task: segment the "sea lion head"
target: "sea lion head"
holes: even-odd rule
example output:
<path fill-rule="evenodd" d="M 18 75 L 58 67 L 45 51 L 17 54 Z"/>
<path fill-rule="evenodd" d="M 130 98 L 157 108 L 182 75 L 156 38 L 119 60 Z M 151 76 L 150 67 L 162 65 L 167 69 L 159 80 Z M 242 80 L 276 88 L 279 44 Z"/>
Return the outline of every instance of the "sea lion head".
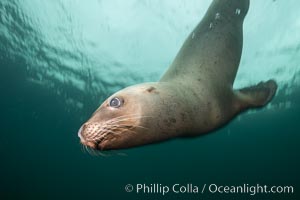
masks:
<path fill-rule="evenodd" d="M 155 83 L 148 83 L 132 86 L 124 89 L 117 92 L 104 101 L 100 107 L 94 112 L 89 120 L 83 124 L 78 132 L 78 135 L 82 144 L 94 149 L 102 150 L 126 148 L 141 145 L 155 140 L 155 134 L 151 134 L 148 130 L 155 130 L 155 126 L 153 129 L 153 122 L 154 114 L 157 110 L 157 103 L 160 99 L 158 90 Z"/>

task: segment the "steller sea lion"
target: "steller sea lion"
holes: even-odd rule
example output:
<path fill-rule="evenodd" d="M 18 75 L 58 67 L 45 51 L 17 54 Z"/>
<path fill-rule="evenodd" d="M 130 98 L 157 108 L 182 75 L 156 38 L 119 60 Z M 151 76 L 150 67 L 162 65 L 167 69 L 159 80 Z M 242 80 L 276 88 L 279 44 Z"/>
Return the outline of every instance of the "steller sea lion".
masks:
<path fill-rule="evenodd" d="M 271 80 L 238 90 L 234 90 L 233 86 L 241 56 L 243 40 L 243 22 L 249 7 L 249 0 L 214 0 L 202 20 L 187 38 L 172 64 L 158 82 L 144 83 L 128 87 L 117 92 L 111 96 L 98 108 L 87 122 L 82 125 L 78 133 L 81 143 L 94 149 L 105 150 L 127 148 L 156 142 L 182 136 L 195 136 L 203 134 L 222 126 L 243 110 L 250 108 L 261 107 L 267 104 L 275 94 L 277 87 L 275 81 Z"/>

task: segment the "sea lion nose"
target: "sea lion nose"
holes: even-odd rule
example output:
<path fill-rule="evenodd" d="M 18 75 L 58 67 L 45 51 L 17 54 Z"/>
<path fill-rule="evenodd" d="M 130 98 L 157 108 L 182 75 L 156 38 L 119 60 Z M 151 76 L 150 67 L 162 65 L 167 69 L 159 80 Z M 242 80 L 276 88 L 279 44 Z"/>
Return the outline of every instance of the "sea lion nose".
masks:
<path fill-rule="evenodd" d="M 78 133 L 78 137 L 81 139 L 79 140 L 83 140 L 82 131 L 84 125 L 82 125 L 79 130 Z"/>
<path fill-rule="evenodd" d="M 78 132 L 78 136 L 80 139 L 80 141 L 82 144 L 94 149 L 97 149 L 97 143 L 91 141 L 90 142 L 88 138 L 87 138 L 90 133 L 91 133 L 93 132 L 89 129 L 91 129 L 90 124 L 84 123 L 86 124 L 83 124 L 80 128 Z"/>
<path fill-rule="evenodd" d="M 84 123 L 80 128 L 78 132 L 78 137 L 80 138 L 80 142 L 85 145 L 86 145 L 87 141 L 85 138 L 85 133 L 84 135 L 85 130 L 85 126 L 86 127 Z"/>

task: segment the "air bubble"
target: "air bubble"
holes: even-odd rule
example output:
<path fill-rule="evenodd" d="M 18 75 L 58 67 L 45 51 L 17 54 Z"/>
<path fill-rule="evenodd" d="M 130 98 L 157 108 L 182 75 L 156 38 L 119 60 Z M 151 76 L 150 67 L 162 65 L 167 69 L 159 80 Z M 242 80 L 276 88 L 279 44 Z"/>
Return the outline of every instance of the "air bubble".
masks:
<path fill-rule="evenodd" d="M 241 11 L 241 9 L 237 8 L 235 12 L 236 15 L 240 15 Z"/>
<path fill-rule="evenodd" d="M 192 39 L 194 39 L 195 35 L 194 31 L 192 34 Z"/>
<path fill-rule="evenodd" d="M 216 21 L 218 19 L 220 19 L 220 13 L 216 13 L 215 16 Z"/>
<path fill-rule="evenodd" d="M 209 28 L 212 29 L 213 27 L 213 23 L 210 23 Z"/>

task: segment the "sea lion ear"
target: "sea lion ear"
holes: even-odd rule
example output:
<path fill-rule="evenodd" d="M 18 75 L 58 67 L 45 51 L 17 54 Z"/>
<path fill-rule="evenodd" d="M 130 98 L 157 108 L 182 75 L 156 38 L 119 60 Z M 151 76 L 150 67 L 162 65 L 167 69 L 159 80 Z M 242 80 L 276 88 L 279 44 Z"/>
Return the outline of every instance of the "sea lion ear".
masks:
<path fill-rule="evenodd" d="M 150 93 L 158 94 L 159 93 L 157 89 L 155 87 L 152 86 L 148 87 L 145 91 L 145 92 Z"/>
<path fill-rule="evenodd" d="M 154 91 L 156 88 L 152 86 L 146 89 L 146 91 L 150 93 Z"/>
<path fill-rule="evenodd" d="M 275 94 L 277 89 L 277 85 L 275 81 L 274 80 L 270 80 L 266 82 L 261 82 L 254 86 L 243 88 L 234 92 L 237 100 L 238 108 L 243 109 L 251 107 L 261 107 L 265 105 L 272 99 Z"/>

